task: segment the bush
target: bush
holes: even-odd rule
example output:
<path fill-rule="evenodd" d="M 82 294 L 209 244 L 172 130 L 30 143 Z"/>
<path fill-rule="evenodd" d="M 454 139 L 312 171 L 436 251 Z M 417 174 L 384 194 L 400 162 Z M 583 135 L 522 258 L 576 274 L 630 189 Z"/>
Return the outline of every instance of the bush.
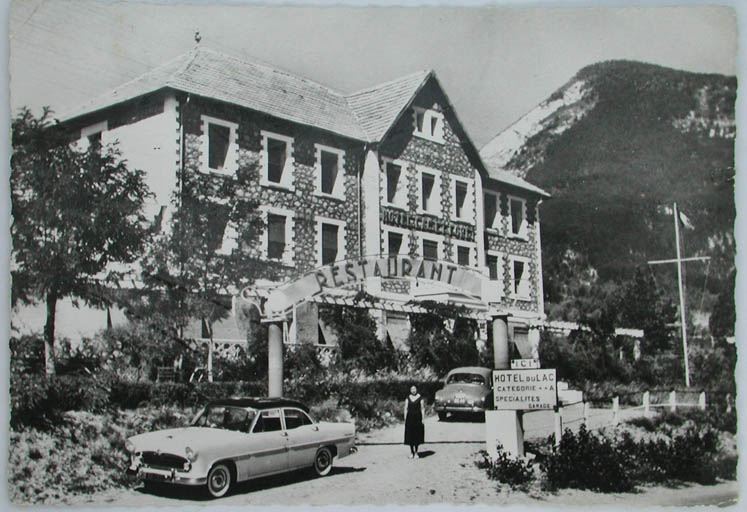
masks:
<path fill-rule="evenodd" d="M 629 477 L 627 469 L 630 465 L 630 457 L 625 451 L 621 450 L 609 438 L 594 435 L 583 424 L 576 435 L 568 429 L 563 433 L 559 447 L 540 463 L 546 477 L 547 487 L 551 490 L 566 488 L 586 489 L 603 492 L 625 492 L 634 489 L 634 484 Z"/>
<path fill-rule="evenodd" d="M 511 457 L 503 450 L 501 446 L 498 446 L 498 455 L 494 461 L 486 452 L 481 452 L 482 460 L 476 463 L 478 468 L 485 469 L 490 479 L 495 480 L 508 485 L 513 489 L 518 489 L 526 490 L 529 484 L 535 480 L 535 474 L 533 470 L 533 462 L 530 460 L 525 460 Z"/>

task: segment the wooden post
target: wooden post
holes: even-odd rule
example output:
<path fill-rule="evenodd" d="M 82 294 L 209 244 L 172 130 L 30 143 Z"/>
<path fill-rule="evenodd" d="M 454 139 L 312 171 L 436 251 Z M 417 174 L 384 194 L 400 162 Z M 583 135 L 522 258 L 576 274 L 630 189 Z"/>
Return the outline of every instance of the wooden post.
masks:
<path fill-rule="evenodd" d="M 671 412 L 676 412 L 676 391 L 672 390 L 669 395 L 669 408 Z"/>
<path fill-rule="evenodd" d="M 698 406 L 701 410 L 705 410 L 706 408 L 706 393 L 702 391 L 699 395 Z"/>
<path fill-rule="evenodd" d="M 583 404 L 583 414 L 584 422 L 588 427 L 590 415 L 590 403 L 585 401 Z"/>
<path fill-rule="evenodd" d="M 646 390 L 643 394 L 643 403 L 644 413 L 647 417 L 650 413 L 650 392 Z"/>
<path fill-rule="evenodd" d="M 268 327 L 268 397 L 282 397 L 283 393 L 283 349 L 282 328 L 280 322 L 271 322 Z"/>
<path fill-rule="evenodd" d="M 556 408 L 554 416 L 555 440 L 555 446 L 559 448 L 562 436 L 562 419 L 561 414 L 559 408 Z"/>
<path fill-rule="evenodd" d="M 618 398 L 617 396 L 613 398 L 612 405 L 612 409 L 613 417 L 612 421 L 615 426 L 619 423 L 619 396 Z"/>

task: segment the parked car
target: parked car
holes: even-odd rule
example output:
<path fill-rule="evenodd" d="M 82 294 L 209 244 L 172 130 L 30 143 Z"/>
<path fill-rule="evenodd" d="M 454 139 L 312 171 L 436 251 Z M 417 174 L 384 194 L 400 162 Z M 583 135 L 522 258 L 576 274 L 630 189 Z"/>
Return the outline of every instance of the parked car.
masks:
<path fill-rule="evenodd" d="M 133 436 L 126 441 L 126 448 L 130 455 L 129 475 L 141 474 L 146 482 L 160 482 L 193 486 L 205 486 L 212 497 L 223 497 L 234 483 L 302 468 L 313 468 L 317 475 L 324 476 L 330 473 L 335 458 L 341 458 L 355 452 L 355 425 L 350 423 L 315 422 L 309 415 L 308 407 L 296 400 L 280 398 L 229 398 L 210 402 L 196 416 L 190 426 L 157 431 Z"/>
<path fill-rule="evenodd" d="M 449 413 L 459 413 L 484 414 L 484 410 L 493 408 L 492 369 L 481 367 L 461 367 L 449 371 L 445 379 L 445 387 L 437 391 L 435 395 L 435 407 L 439 420 L 444 421 Z"/>

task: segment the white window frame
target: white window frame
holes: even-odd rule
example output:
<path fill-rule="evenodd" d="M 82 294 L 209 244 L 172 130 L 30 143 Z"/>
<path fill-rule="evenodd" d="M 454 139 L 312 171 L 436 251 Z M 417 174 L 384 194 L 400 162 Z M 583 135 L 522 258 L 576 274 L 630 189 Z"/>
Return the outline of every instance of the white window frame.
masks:
<path fill-rule="evenodd" d="M 477 252 L 477 248 L 476 244 L 455 239 L 452 239 L 453 253 L 453 262 L 458 264 L 458 248 L 461 247 L 469 249 L 469 259 L 468 266 L 473 268 L 476 264 Z"/>
<path fill-rule="evenodd" d="M 409 255 L 410 231 L 406 229 L 389 226 L 385 226 L 383 232 L 382 249 L 384 254 L 389 254 L 389 233 L 394 233 L 402 236 L 402 245 L 400 249 L 399 255 L 403 255 L 405 256 Z"/>
<path fill-rule="evenodd" d="M 500 200 L 500 193 L 495 191 L 484 190 L 483 207 L 483 217 L 485 220 L 485 229 L 489 231 L 500 232 L 502 216 Z M 485 214 L 488 197 L 495 201 L 496 209 L 496 213 L 491 226 L 487 224 L 488 220 Z"/>
<path fill-rule="evenodd" d="M 485 265 L 488 271 L 487 275 L 490 280 L 490 270 L 487 259 L 489 255 L 497 258 L 498 266 L 496 270 L 497 272 L 497 279 L 491 281 L 503 283 L 504 279 L 504 253 L 500 251 L 497 251 L 489 249 L 485 251 L 485 259 L 486 257 Z"/>
<path fill-rule="evenodd" d="M 417 246 L 417 254 L 420 258 L 424 258 L 423 249 L 423 240 L 434 241 L 438 243 L 438 249 L 437 260 L 444 260 L 445 248 L 445 237 L 441 235 L 437 235 L 428 233 L 419 233 L 418 241 Z"/>
<path fill-rule="evenodd" d="M 452 220 L 466 222 L 474 224 L 475 220 L 474 203 L 474 185 L 472 180 L 462 177 L 454 175 L 452 176 L 451 191 L 451 199 L 452 207 L 451 216 Z M 464 202 L 466 215 L 458 218 L 457 214 L 456 193 L 458 181 L 467 185 L 467 190 Z"/>
<path fill-rule="evenodd" d="M 403 209 L 407 209 L 408 203 L 408 198 L 409 184 L 407 163 L 401 160 L 397 160 L 384 157 L 382 159 L 382 170 L 383 176 L 382 181 L 383 187 L 382 204 L 386 206 Z M 388 202 L 388 183 L 387 164 L 391 164 L 399 166 L 401 170 L 400 177 L 397 188 L 395 192 L 394 201 Z"/>
<path fill-rule="evenodd" d="M 432 109 L 427 109 L 419 107 L 413 107 L 413 133 L 414 135 L 431 141 L 443 144 L 444 142 L 444 116 L 443 114 Z M 417 117 L 419 113 L 423 116 L 423 130 L 418 129 Z M 433 132 L 430 130 L 431 123 L 434 118 L 436 119 L 436 126 Z"/>
<path fill-rule="evenodd" d="M 347 256 L 345 243 L 346 235 L 346 221 L 319 216 L 316 216 L 316 232 L 315 236 L 316 240 L 317 265 L 322 266 L 322 225 L 325 224 L 337 225 L 338 227 L 337 239 L 338 245 L 338 254 L 335 261 L 345 260 Z"/>
<path fill-rule="evenodd" d="M 507 195 L 508 219 L 508 224 L 507 233 L 509 237 L 516 238 L 524 240 L 528 239 L 527 200 L 518 196 Z M 511 206 L 511 201 L 520 201 L 522 204 L 522 219 L 518 233 L 513 233 L 513 214 Z"/>
<path fill-rule="evenodd" d="M 294 138 L 289 136 L 284 135 L 264 130 L 260 131 L 262 141 L 261 142 L 262 147 L 261 156 L 262 170 L 260 178 L 260 185 L 262 186 L 286 189 L 290 191 L 294 191 L 294 180 L 295 162 L 293 157 L 294 153 Z M 268 138 L 284 141 L 286 144 L 286 158 L 280 183 L 268 180 L 269 167 L 268 162 L 269 153 L 267 149 L 268 145 Z"/>
<path fill-rule="evenodd" d="M 83 151 L 88 150 L 90 144 L 89 137 L 97 133 L 102 133 L 102 145 L 103 143 L 103 133 L 108 130 L 108 120 L 104 120 L 97 123 L 81 128 L 80 134 L 80 138 L 78 142 L 78 147 Z"/>
<path fill-rule="evenodd" d="M 263 220 L 265 227 L 260 236 L 261 250 L 262 258 L 271 261 L 280 261 L 285 264 L 290 265 L 294 264 L 295 247 L 294 242 L 293 232 L 295 225 L 295 211 L 284 208 L 271 206 L 261 205 L 258 210 L 262 213 Z M 274 258 L 270 259 L 268 255 L 269 218 L 269 214 L 277 215 L 286 217 L 285 234 L 286 246 L 282 256 L 279 260 Z"/>
<path fill-rule="evenodd" d="M 510 293 L 512 298 L 519 300 L 531 300 L 531 289 L 532 285 L 531 278 L 531 268 L 530 266 L 531 260 L 525 257 L 512 255 L 508 258 L 510 269 L 510 276 L 511 280 L 510 287 Z M 515 262 L 522 262 L 524 265 L 525 278 L 520 281 L 518 288 L 516 285 L 516 279 L 514 265 Z M 521 289 L 523 283 L 525 283 L 525 289 Z"/>
<path fill-rule="evenodd" d="M 202 171 L 226 175 L 234 175 L 238 169 L 238 140 L 237 136 L 238 128 L 238 124 L 221 119 L 206 115 L 201 115 L 201 128 L 202 132 L 201 139 L 201 147 L 202 149 L 200 157 Z M 222 169 L 213 169 L 209 167 L 209 124 L 221 126 L 229 129 L 229 143 L 226 154 L 225 163 Z"/>
<path fill-rule="evenodd" d="M 441 171 L 428 167 L 419 165 L 416 166 L 417 172 L 417 187 L 418 207 L 417 212 L 420 214 L 426 214 L 438 216 L 440 217 L 442 213 L 441 199 Z M 423 208 L 422 192 L 422 180 L 423 174 L 431 174 L 434 178 L 433 189 L 431 195 L 432 203 L 436 204 L 427 210 Z"/>
<path fill-rule="evenodd" d="M 344 174 L 345 158 L 345 151 L 337 148 L 319 144 L 315 144 L 315 194 L 324 197 L 329 197 L 342 200 L 345 200 Z M 322 152 L 332 153 L 338 156 L 338 170 L 333 189 L 331 194 L 322 191 Z"/>

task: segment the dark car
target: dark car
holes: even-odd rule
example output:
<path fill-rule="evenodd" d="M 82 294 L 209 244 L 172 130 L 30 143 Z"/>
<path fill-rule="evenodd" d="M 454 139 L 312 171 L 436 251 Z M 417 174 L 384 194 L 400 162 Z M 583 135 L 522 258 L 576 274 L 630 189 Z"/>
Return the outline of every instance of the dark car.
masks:
<path fill-rule="evenodd" d="M 466 413 L 483 415 L 486 409 L 491 409 L 493 405 L 492 378 L 492 370 L 484 367 L 460 367 L 450 371 L 445 378 L 445 387 L 435 393 L 435 409 L 441 421 L 445 420 L 448 414 Z"/>

